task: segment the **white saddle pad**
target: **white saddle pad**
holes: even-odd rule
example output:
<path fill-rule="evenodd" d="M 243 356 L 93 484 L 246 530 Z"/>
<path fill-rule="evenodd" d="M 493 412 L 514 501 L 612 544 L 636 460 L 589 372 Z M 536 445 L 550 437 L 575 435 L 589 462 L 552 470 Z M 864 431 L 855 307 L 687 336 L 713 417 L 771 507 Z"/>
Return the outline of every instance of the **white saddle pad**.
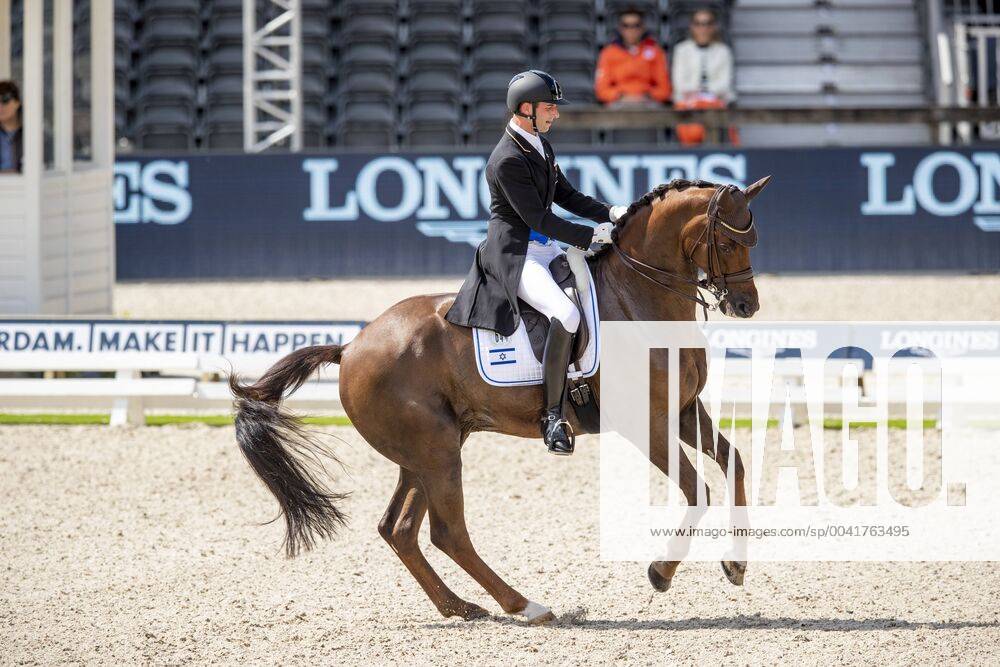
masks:
<path fill-rule="evenodd" d="M 494 386 L 520 386 L 541 384 L 543 372 L 542 365 L 534 356 L 523 320 L 511 336 L 502 336 L 496 332 L 488 329 L 474 328 L 473 336 L 477 366 L 483 380 Z M 597 372 L 599 360 L 599 317 L 595 286 L 591 278 L 588 295 L 580 295 L 590 335 L 586 350 L 579 362 L 580 371 L 569 370 L 568 378 L 590 377 Z"/>

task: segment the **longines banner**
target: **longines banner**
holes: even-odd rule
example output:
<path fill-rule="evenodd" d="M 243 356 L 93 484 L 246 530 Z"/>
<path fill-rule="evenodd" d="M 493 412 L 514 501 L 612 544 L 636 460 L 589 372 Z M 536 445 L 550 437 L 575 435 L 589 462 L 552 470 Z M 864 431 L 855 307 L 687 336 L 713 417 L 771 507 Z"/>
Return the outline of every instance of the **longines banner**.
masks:
<path fill-rule="evenodd" d="M 465 274 L 485 233 L 489 200 L 483 176 L 485 153 L 446 153 L 184 156 L 123 159 L 116 164 L 114 190 L 117 230 L 117 269 L 119 279 L 269 277 L 396 276 Z M 656 185 L 678 177 L 744 185 L 770 173 L 775 179 L 753 206 L 761 237 L 752 259 L 759 271 L 997 271 L 1000 264 L 1000 152 L 988 149 L 852 148 L 620 153 L 611 151 L 567 152 L 559 155 L 559 165 L 580 190 L 613 204 L 627 204 Z"/>

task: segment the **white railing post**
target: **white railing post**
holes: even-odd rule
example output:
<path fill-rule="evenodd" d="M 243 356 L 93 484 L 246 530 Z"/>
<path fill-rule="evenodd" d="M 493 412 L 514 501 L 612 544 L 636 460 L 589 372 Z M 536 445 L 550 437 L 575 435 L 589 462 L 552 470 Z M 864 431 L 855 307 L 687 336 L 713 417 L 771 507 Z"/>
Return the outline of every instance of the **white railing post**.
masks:
<path fill-rule="evenodd" d="M 137 425 L 144 425 L 145 421 L 144 407 L 142 398 L 137 396 L 114 398 L 109 423 L 112 426 Z M 128 370 L 119 370 L 114 373 L 117 380 L 141 379 L 141 371 L 133 369 Z"/>

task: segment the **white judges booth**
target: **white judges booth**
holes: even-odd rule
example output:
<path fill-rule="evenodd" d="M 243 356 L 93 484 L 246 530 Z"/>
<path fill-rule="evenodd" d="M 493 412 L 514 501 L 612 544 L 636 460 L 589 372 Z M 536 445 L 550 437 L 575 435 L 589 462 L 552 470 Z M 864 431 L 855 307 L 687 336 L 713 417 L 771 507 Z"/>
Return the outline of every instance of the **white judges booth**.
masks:
<path fill-rule="evenodd" d="M 0 0 L 0 79 L 15 78 L 21 89 L 23 116 L 23 168 L 21 174 L 0 174 L 0 315 L 110 314 L 115 271 L 112 193 L 114 138 L 113 0 Z"/>

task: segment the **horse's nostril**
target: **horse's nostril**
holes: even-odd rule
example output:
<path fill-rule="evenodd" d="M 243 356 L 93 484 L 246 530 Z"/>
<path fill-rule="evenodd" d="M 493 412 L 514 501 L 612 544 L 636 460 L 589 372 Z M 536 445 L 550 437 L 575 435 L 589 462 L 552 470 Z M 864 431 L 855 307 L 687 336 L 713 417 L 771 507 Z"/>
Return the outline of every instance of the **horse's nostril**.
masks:
<path fill-rule="evenodd" d="M 738 306 L 738 310 L 742 315 L 746 316 L 750 314 L 750 305 L 746 302 L 741 302 Z"/>

